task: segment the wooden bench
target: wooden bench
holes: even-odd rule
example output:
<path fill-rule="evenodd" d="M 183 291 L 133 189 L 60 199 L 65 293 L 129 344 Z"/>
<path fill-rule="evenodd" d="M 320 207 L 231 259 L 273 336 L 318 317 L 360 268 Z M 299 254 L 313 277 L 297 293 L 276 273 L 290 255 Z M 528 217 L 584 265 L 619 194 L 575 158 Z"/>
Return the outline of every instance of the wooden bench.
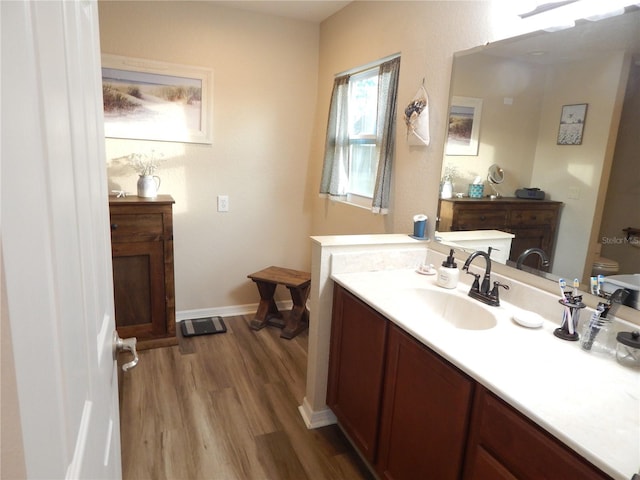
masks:
<path fill-rule="evenodd" d="M 259 330 L 268 325 L 276 326 L 283 329 L 281 337 L 287 339 L 291 339 L 308 327 L 309 315 L 306 305 L 310 289 L 311 273 L 271 266 L 247 276 L 257 284 L 260 296 L 260 302 L 255 317 L 250 323 L 250 327 L 255 330 Z M 274 299 L 275 290 L 278 284 L 286 286 L 290 292 L 293 303 L 293 307 L 286 323 L 279 312 Z"/>

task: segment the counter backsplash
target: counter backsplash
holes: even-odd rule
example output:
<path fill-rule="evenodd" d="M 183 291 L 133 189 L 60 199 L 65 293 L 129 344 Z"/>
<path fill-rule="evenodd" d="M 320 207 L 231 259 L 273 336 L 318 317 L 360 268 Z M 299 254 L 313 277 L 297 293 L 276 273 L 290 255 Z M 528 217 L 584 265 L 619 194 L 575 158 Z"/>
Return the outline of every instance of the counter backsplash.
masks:
<path fill-rule="evenodd" d="M 423 263 L 432 264 L 437 269 L 446 258 L 446 254 L 420 246 L 395 249 L 396 250 L 383 249 L 375 251 L 365 250 L 358 252 L 336 253 L 331 256 L 331 274 L 417 268 Z M 559 325 L 562 318 L 562 307 L 558 304 L 559 295 L 555 295 L 500 273 L 492 271 L 491 275 L 492 281 L 498 281 L 509 286 L 509 290 L 501 290 L 500 299 L 522 309 L 533 311 L 547 319 Z M 639 328 L 628 321 L 615 318 L 614 330 L 629 330 Z M 470 267 L 474 273 L 484 274 L 484 262 L 483 258 L 477 258 Z M 460 283 L 470 287 L 473 277 L 460 271 Z M 588 307 L 581 313 L 581 323 L 590 317 L 595 309 Z M 459 270 L 467 256 L 463 253 L 457 260 Z"/>

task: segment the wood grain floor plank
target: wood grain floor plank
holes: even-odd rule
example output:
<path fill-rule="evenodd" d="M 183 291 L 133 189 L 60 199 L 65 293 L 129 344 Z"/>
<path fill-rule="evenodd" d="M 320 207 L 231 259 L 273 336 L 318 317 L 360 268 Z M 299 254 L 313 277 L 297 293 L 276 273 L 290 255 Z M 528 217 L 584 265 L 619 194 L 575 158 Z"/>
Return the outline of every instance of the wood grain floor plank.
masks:
<path fill-rule="evenodd" d="M 264 468 L 266 477 L 264 478 L 277 478 L 283 480 L 310 480 L 314 477 L 309 477 L 305 471 L 297 456 L 290 454 L 294 450 L 287 435 L 281 431 L 270 433 L 269 434 L 261 435 L 256 438 L 258 457 Z"/>
<path fill-rule="evenodd" d="M 180 337 L 177 346 L 141 351 L 139 366 L 123 375 L 121 398 L 121 421 L 123 476 L 124 480 L 186 480 L 199 479 L 242 480 L 369 479 L 373 478 L 336 425 L 308 431 L 297 409 L 304 396 L 308 340 L 306 331 L 291 340 L 280 339 L 280 329 L 269 327 L 255 332 L 247 326 L 252 316 L 225 317 L 228 333 L 185 338 Z"/>

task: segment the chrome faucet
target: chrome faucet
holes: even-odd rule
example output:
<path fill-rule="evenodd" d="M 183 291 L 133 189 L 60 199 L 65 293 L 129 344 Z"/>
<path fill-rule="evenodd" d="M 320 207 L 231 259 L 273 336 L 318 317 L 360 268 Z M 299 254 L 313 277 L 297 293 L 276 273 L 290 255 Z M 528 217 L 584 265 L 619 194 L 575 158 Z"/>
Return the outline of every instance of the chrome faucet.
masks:
<path fill-rule="evenodd" d="M 490 290 L 491 280 L 490 276 L 491 272 L 491 260 L 490 255 L 493 247 L 489 247 L 488 252 L 480 251 L 473 252 L 468 258 L 462 268 L 463 271 L 475 277 L 474 281 L 468 295 L 471 297 L 491 306 L 499 306 L 499 287 L 510 289 L 507 285 L 502 284 L 498 282 L 494 282 L 493 289 Z M 469 272 L 469 267 L 473 261 L 478 256 L 484 257 L 486 263 L 484 275 L 481 286 L 479 281 L 480 275 Z"/>
<path fill-rule="evenodd" d="M 541 258 L 542 262 L 541 266 L 548 267 L 550 263 L 549 259 L 546 254 L 541 248 L 533 247 L 528 249 L 521 253 L 517 260 L 516 264 L 516 268 L 522 270 L 523 263 L 529 255 L 533 254 L 537 254 Z"/>

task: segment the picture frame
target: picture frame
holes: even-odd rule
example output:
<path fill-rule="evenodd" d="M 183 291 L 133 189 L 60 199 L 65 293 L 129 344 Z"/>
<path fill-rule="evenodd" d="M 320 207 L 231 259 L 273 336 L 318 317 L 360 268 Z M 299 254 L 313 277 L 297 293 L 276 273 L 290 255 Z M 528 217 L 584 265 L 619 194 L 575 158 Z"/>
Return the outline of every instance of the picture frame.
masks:
<path fill-rule="evenodd" d="M 557 145 L 578 145 L 582 144 L 583 134 L 588 105 L 589 104 L 577 104 L 563 105 L 562 107 L 557 140 Z"/>
<path fill-rule="evenodd" d="M 188 66 L 148 60 L 106 54 L 102 56 L 102 78 L 105 136 L 109 138 L 117 138 L 207 144 L 212 144 L 212 92 L 213 70 L 201 67 Z"/>
<path fill-rule="evenodd" d="M 483 100 L 480 98 L 452 96 L 449 112 L 449 122 L 445 154 L 448 155 L 471 156 L 477 156 L 479 147 L 479 135 Z"/>

